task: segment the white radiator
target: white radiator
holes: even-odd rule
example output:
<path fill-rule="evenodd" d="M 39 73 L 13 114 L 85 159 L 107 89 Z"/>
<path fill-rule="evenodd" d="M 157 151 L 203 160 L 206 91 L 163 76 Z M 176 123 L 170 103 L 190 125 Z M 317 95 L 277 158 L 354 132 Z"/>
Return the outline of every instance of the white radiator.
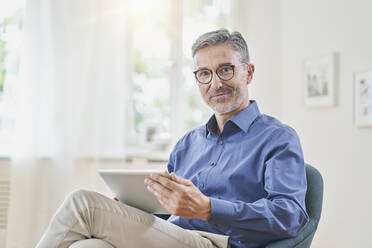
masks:
<path fill-rule="evenodd" d="M 8 210 L 10 198 L 10 184 L 9 161 L 5 160 L 0 160 L 0 246 L 1 248 L 5 247 L 6 238 L 6 234 L 8 218 Z"/>
<path fill-rule="evenodd" d="M 8 179 L 0 178 L 0 230 L 5 230 L 7 229 L 7 225 L 8 217 L 7 219 L 8 213 L 9 200 L 10 192 L 10 183 Z"/>

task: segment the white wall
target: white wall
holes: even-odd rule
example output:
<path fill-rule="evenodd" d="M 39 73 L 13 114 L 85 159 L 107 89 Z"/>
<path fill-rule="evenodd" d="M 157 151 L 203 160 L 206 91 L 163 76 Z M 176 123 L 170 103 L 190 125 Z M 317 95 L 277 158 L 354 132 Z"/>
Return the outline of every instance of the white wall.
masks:
<path fill-rule="evenodd" d="M 280 111 L 279 105 L 280 99 L 280 48 L 280 13 L 278 10 L 280 7 L 280 1 L 256 1 L 234 0 L 232 3 L 233 29 L 241 32 L 245 38 L 248 45 L 251 61 L 255 66 L 255 74 L 254 79 L 249 88 L 249 95 L 251 99 L 256 99 L 261 110 L 268 114 L 275 115 Z"/>
<path fill-rule="evenodd" d="M 366 0 L 315 0 L 311 1 L 299 0 L 250 0 L 238 2 L 241 6 L 236 14 L 235 28 L 243 31 L 247 39 L 257 67 L 255 80 L 252 86 L 252 98 L 261 99 L 259 103 L 263 108 L 264 112 L 273 114 L 296 129 L 302 141 L 306 161 L 317 167 L 322 173 L 325 183 L 324 203 L 322 217 L 312 247 L 372 247 L 372 213 L 371 184 L 372 164 L 372 128 L 358 128 L 354 125 L 353 108 L 353 72 L 372 67 L 372 1 Z M 337 51 L 339 55 L 339 75 L 336 107 L 309 109 L 304 107 L 302 95 L 302 64 L 304 59 L 326 54 Z"/>

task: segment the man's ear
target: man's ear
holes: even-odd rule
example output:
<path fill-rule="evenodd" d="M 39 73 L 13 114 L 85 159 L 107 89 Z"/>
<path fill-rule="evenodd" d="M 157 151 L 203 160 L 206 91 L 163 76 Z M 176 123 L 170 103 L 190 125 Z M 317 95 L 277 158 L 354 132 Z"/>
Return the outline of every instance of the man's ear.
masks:
<path fill-rule="evenodd" d="M 248 72 L 247 79 L 247 84 L 250 84 L 253 77 L 254 71 L 255 71 L 255 67 L 254 64 L 248 64 L 247 69 L 247 74 Z"/>

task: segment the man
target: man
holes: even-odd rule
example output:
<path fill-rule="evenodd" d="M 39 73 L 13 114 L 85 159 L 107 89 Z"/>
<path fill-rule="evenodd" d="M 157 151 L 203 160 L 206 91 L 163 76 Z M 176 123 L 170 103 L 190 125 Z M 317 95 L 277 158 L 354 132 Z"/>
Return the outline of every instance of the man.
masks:
<path fill-rule="evenodd" d="M 170 178 L 155 173 L 145 180 L 148 189 L 172 215 L 166 221 L 121 203 L 115 202 L 95 192 L 79 191 L 72 193 L 59 209 L 37 247 L 67 247 L 75 241 L 89 237 L 101 238 L 116 247 L 230 247 L 261 247 L 273 240 L 296 236 L 299 231 L 308 221 L 305 205 L 306 181 L 304 162 L 300 142 L 294 130 L 275 119 L 260 113 L 256 102 L 249 100 L 247 87 L 251 82 L 255 67 L 250 63 L 247 45 L 240 33 L 222 29 L 204 34 L 197 39 L 192 48 L 195 67 L 195 77 L 204 100 L 213 110 L 214 114 L 205 125 L 189 132 L 181 138 L 170 155 L 168 169 L 171 174 Z"/>

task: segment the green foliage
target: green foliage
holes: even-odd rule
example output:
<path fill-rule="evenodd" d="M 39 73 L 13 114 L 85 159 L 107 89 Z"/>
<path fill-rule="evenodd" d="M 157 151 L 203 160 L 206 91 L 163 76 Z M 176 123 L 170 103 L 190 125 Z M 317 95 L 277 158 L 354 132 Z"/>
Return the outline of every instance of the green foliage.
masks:
<path fill-rule="evenodd" d="M 5 69 L 1 69 L 0 72 L 0 93 L 4 91 L 4 83 L 6 74 L 6 70 Z"/>
<path fill-rule="evenodd" d="M 17 11 L 11 16 L 4 18 L 0 23 L 0 95 L 3 91 L 7 73 L 6 67 L 6 63 L 5 63 L 8 53 L 7 47 L 7 43 L 4 37 L 8 27 L 11 25 L 17 25 L 18 29 L 21 30 L 23 29 L 23 9 L 20 9 Z M 18 65 L 16 65 L 16 68 L 18 68 Z"/>
<path fill-rule="evenodd" d="M 8 26 L 12 24 L 17 25 L 19 30 L 22 30 L 23 28 L 24 23 L 23 19 L 24 15 L 24 11 L 23 9 L 19 9 L 12 15 L 8 17 L 4 18 L 2 22 L 0 22 L 0 34 L 3 33 L 5 33 Z M 0 37 L 1 39 L 1 35 Z"/>
<path fill-rule="evenodd" d="M 148 73 L 148 66 L 145 59 L 143 57 L 141 52 L 137 50 L 138 51 L 135 51 L 133 56 L 134 58 L 134 69 L 135 73 L 140 74 L 146 74 L 144 75 L 149 76 Z"/>
<path fill-rule="evenodd" d="M 140 111 L 138 111 L 135 107 L 135 130 L 138 134 L 140 131 L 140 125 L 145 119 L 145 118 L 144 114 Z"/>
<path fill-rule="evenodd" d="M 4 89 L 4 85 L 6 72 L 5 65 L 5 61 L 7 53 L 6 46 L 6 42 L 0 39 L 0 94 L 2 93 Z M 1 35 L 0 37 L 1 39 Z"/>

